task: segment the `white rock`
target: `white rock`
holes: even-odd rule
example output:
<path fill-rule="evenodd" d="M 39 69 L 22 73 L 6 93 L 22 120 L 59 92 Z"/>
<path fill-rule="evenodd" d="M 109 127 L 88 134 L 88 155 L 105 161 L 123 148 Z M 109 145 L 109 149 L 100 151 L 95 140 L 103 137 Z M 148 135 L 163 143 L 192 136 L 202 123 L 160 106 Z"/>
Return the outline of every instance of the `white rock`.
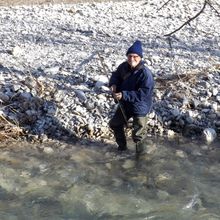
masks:
<path fill-rule="evenodd" d="M 44 147 L 43 150 L 44 153 L 49 154 L 53 154 L 54 152 L 54 150 L 50 147 Z"/>
<path fill-rule="evenodd" d="M 211 105 L 213 110 L 217 112 L 219 108 L 218 104 L 216 103 L 212 103 L 212 105 Z"/>
<path fill-rule="evenodd" d="M 95 85 L 95 87 L 100 88 L 102 86 L 103 86 L 108 83 L 109 80 L 107 76 L 103 75 L 99 75 L 101 76 L 97 76 L 93 79 L 96 81 L 97 81 Z"/>
<path fill-rule="evenodd" d="M 217 95 L 219 91 L 218 88 L 213 88 L 212 91 L 213 96 L 216 96 Z"/>
<path fill-rule="evenodd" d="M 214 141 L 217 136 L 217 135 L 216 131 L 212 128 L 207 128 L 203 130 L 203 134 L 207 142 L 210 143 Z"/>
<path fill-rule="evenodd" d="M 173 138 L 175 136 L 175 132 L 174 131 L 169 129 L 167 133 L 167 134 L 169 138 Z"/>
<path fill-rule="evenodd" d="M 12 54 L 16 57 L 18 57 L 22 55 L 23 51 L 21 47 L 17 46 L 15 46 L 12 50 Z"/>
<path fill-rule="evenodd" d="M 60 67 L 58 66 L 53 66 L 55 67 L 46 68 L 45 71 L 46 72 L 54 74 L 56 74 L 60 71 Z"/>

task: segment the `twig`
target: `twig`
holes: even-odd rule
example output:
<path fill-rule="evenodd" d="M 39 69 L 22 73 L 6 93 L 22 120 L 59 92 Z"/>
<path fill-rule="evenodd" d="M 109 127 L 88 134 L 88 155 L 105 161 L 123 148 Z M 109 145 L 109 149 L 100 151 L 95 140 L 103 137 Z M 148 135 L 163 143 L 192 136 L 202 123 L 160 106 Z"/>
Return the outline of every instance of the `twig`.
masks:
<path fill-rule="evenodd" d="M 181 26 L 172 32 L 168 34 L 164 35 L 165 36 L 167 37 L 170 36 L 175 33 L 181 29 L 186 25 L 188 24 L 193 20 L 199 16 L 204 10 L 208 2 L 208 0 L 205 0 L 202 8 L 196 15 L 192 17 L 181 25 Z"/>
<path fill-rule="evenodd" d="M 213 3 L 219 7 L 220 9 L 220 4 L 215 1 L 216 0 L 211 0 L 212 2 Z M 209 3 L 211 4 L 210 1 Z M 213 4 L 212 3 L 212 5 L 213 5 Z"/>
<path fill-rule="evenodd" d="M 171 1 L 173 0 L 169 0 L 163 4 L 157 11 L 158 12 L 159 11 L 164 7 Z"/>
<path fill-rule="evenodd" d="M 207 2 L 210 7 L 216 12 L 219 17 L 220 15 L 220 14 L 218 10 L 209 2 L 211 1 L 209 1 Z M 219 6 L 215 1 L 215 3 L 220 9 L 220 4 Z"/>

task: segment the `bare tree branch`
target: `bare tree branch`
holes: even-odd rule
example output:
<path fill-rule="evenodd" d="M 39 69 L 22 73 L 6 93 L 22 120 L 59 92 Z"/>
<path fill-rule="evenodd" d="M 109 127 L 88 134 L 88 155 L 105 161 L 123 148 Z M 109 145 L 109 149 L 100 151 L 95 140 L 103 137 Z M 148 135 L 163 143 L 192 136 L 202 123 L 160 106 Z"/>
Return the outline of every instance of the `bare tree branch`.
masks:
<path fill-rule="evenodd" d="M 168 34 L 164 35 L 164 36 L 168 37 L 166 36 L 170 36 L 175 33 L 181 29 L 186 25 L 188 24 L 193 20 L 199 16 L 204 10 L 208 2 L 208 0 L 205 0 L 202 8 L 196 15 L 192 17 L 181 25 L 181 26 L 172 32 Z"/>
<path fill-rule="evenodd" d="M 211 1 L 215 3 L 214 4 L 218 6 L 220 9 L 220 4 L 213 0 Z"/>
<path fill-rule="evenodd" d="M 163 4 L 157 11 L 158 12 L 159 11 L 164 7 L 171 1 L 173 0 L 169 0 Z"/>
<path fill-rule="evenodd" d="M 207 2 L 210 7 L 216 12 L 219 17 L 220 15 L 219 10 L 216 9 L 210 1 Z M 220 9 L 220 4 L 219 6 L 215 1 L 215 3 Z"/>

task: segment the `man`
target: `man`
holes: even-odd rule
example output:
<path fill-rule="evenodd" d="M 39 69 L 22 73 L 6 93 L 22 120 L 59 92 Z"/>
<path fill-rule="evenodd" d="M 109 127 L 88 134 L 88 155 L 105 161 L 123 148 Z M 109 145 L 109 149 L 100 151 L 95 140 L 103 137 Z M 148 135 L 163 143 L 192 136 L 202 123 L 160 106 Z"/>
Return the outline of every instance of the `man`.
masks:
<path fill-rule="evenodd" d="M 136 153 L 143 153 L 145 149 L 145 146 L 143 142 L 144 136 L 144 131 L 146 124 L 147 115 L 150 111 L 152 106 L 152 97 L 154 85 L 153 77 L 151 71 L 145 66 L 142 60 L 143 56 L 142 45 L 141 41 L 137 40 L 133 44 L 127 51 L 126 55 L 128 60 L 119 65 L 116 71 L 112 73 L 109 84 L 111 90 L 116 103 L 120 103 L 113 117 L 109 123 L 110 128 L 113 130 L 116 141 L 118 145 L 118 150 L 123 151 L 127 150 L 127 145 L 125 133 L 124 128 L 130 118 L 133 118 L 132 133 L 132 138 L 136 145 Z"/>

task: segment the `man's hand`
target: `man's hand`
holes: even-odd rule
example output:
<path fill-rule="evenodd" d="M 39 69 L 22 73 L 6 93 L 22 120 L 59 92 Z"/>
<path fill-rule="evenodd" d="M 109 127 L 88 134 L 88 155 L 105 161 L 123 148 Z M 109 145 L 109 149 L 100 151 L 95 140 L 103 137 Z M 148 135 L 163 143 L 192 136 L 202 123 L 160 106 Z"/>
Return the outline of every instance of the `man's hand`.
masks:
<path fill-rule="evenodd" d="M 113 95 L 114 99 L 118 101 L 122 99 L 122 93 L 121 92 L 117 93 L 114 93 L 113 91 Z"/>
<path fill-rule="evenodd" d="M 111 91 L 114 99 L 118 101 L 122 99 L 122 93 L 120 92 L 117 93 L 116 90 L 116 85 L 112 85 L 110 88 Z"/>

